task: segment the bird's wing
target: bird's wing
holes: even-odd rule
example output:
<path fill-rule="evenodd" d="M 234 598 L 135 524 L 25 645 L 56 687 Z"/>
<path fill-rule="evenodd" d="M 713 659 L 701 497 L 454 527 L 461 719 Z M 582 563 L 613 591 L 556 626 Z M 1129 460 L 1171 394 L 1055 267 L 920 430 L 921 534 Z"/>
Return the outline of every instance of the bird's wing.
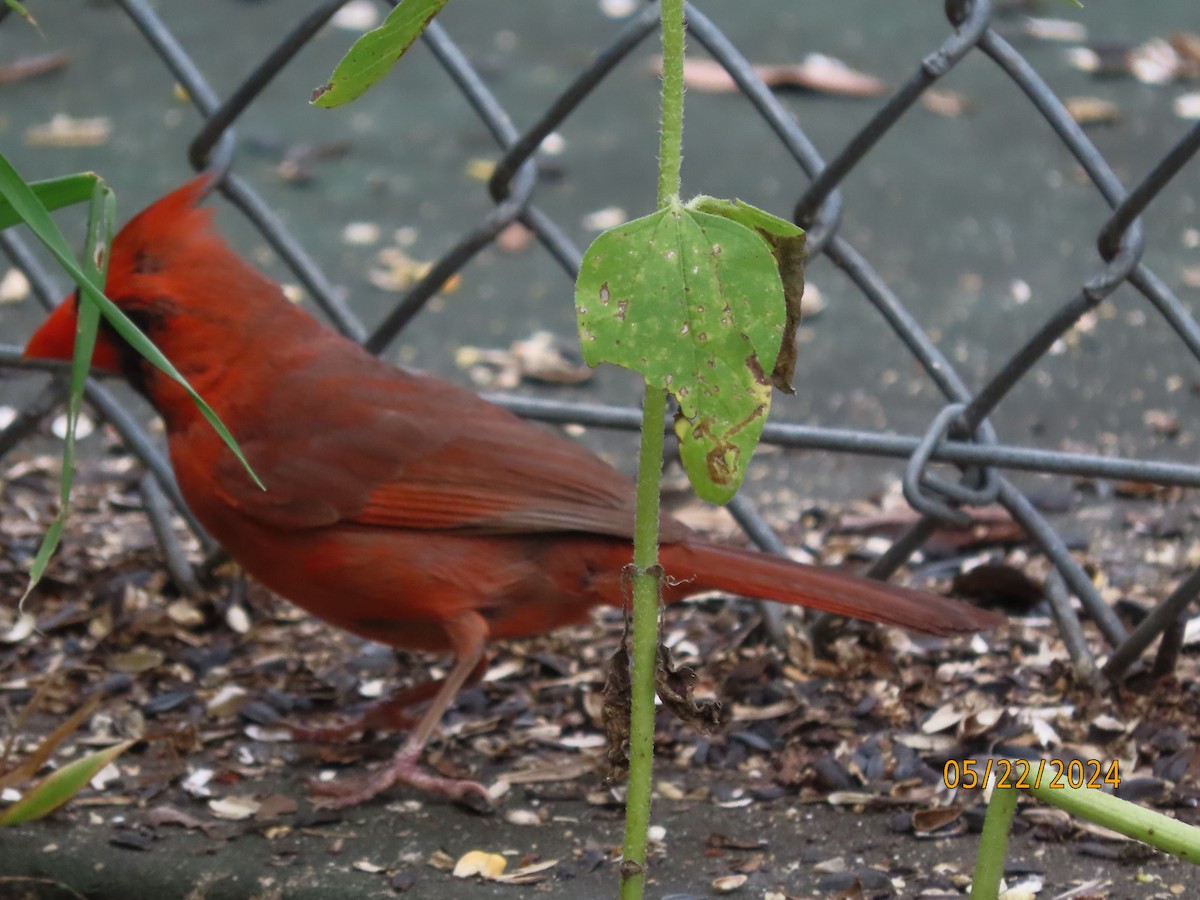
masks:
<path fill-rule="evenodd" d="M 342 522 L 372 526 L 495 533 L 580 531 L 631 537 L 635 496 L 631 482 L 582 446 L 556 432 L 532 424 L 462 388 L 442 380 L 360 362 L 335 372 L 325 365 L 281 376 L 258 408 L 264 413 L 236 436 L 245 455 L 266 486 L 265 492 L 254 486 L 231 454 L 223 453 L 214 469 L 214 490 L 241 513 L 280 527 L 306 528 Z"/>

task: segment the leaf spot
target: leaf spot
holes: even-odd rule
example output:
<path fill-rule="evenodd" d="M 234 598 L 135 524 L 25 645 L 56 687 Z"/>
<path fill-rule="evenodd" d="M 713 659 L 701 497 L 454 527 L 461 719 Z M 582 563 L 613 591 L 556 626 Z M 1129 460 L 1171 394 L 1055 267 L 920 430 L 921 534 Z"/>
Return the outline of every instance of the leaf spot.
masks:
<path fill-rule="evenodd" d="M 724 486 L 733 483 L 737 466 L 737 461 L 740 455 L 740 449 L 735 445 L 726 441 L 720 441 L 706 456 L 706 465 L 711 481 L 715 484 Z"/>
<path fill-rule="evenodd" d="M 761 365 L 756 354 L 752 354 L 746 358 L 745 363 L 758 384 L 763 385 L 769 384 Z"/>

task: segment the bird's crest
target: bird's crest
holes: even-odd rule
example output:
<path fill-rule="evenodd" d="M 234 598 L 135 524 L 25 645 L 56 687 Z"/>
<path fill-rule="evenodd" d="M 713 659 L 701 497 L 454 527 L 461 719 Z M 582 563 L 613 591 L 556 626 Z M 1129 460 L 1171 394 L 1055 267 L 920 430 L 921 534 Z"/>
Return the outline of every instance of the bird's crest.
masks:
<path fill-rule="evenodd" d="M 158 200 L 131 219 L 118 233 L 114 240 L 110 265 L 110 278 L 119 284 L 123 278 L 142 275 L 153 275 L 166 269 L 181 255 L 188 256 L 198 250 L 211 250 L 210 242 L 222 243 L 211 227 L 212 209 L 198 207 L 199 202 L 209 190 L 214 176 L 206 172 Z M 205 246 L 196 247 L 197 239 Z"/>

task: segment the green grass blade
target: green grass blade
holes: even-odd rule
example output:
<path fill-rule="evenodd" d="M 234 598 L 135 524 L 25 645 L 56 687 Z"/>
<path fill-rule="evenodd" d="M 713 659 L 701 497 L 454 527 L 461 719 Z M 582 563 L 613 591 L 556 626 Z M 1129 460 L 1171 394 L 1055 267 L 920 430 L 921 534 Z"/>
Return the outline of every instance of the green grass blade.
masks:
<path fill-rule="evenodd" d="M 66 719 L 59 723 L 51 733 L 42 738 L 35 749 L 25 754 L 15 766 L 5 769 L 0 774 L 0 790 L 31 782 L 39 771 L 63 743 L 95 712 L 100 700 L 100 694 L 94 693 Z M 0 761 L 0 767 L 6 766 L 11 755 L 11 746 L 29 718 L 41 705 L 47 692 L 47 682 L 43 681 L 31 699 L 22 709 L 15 722 L 11 722 L 11 736 Z"/>
<path fill-rule="evenodd" d="M 17 0 L 5 0 L 6 6 L 15 12 L 27 21 L 27 23 L 36 29 L 40 32 L 41 30 L 36 20 L 23 4 Z"/>
<path fill-rule="evenodd" d="M 77 263 L 63 235 L 28 183 L 24 181 L 4 156 L 0 153 L 0 193 L 57 260 L 66 273 L 75 281 L 84 296 L 99 307 L 101 313 L 117 332 L 150 362 L 185 389 L 201 412 L 260 488 L 266 489 L 245 458 L 232 435 L 208 405 L 150 340 L 104 294 L 99 285 L 89 281 Z M 88 304 L 80 304 L 81 311 Z"/>
<path fill-rule="evenodd" d="M 100 181 L 99 176 L 92 172 L 85 172 L 28 184 L 32 191 L 46 210 L 52 210 L 85 202 L 91 198 L 95 184 Z M 0 198 L 0 230 L 26 221 L 13 205 L 9 203 L 6 198 Z"/>
<path fill-rule="evenodd" d="M 77 280 L 85 296 L 99 306 L 105 318 L 118 334 L 151 363 L 184 388 L 210 425 L 234 454 L 258 487 L 267 490 L 246 459 L 233 436 L 210 407 L 182 376 L 174 366 L 134 323 L 130 320 L 101 292 L 92 285 Z"/>
<path fill-rule="evenodd" d="M 63 528 L 65 524 L 65 512 L 60 500 L 60 508 L 59 513 L 47 528 L 45 536 L 31 565 L 29 581 L 19 603 L 21 608 L 29 594 L 36 586 L 44 574 L 49 561 L 60 541 Z M 69 482 L 70 476 L 65 469 L 62 476 L 64 482 Z"/>
<path fill-rule="evenodd" d="M 67 421 L 60 486 L 59 508 L 56 517 L 47 530 L 30 571 L 30 578 L 25 593 L 25 598 L 40 580 L 59 542 L 69 509 L 70 495 L 73 479 L 78 420 L 81 412 L 85 385 L 99 327 L 100 311 L 96 304 L 81 303 L 78 310 L 76 334 L 67 407 Z M 109 255 L 107 251 L 115 226 L 115 199 L 111 190 L 100 179 L 94 179 L 92 187 L 82 275 L 90 284 L 104 284 Z"/>
<path fill-rule="evenodd" d="M 49 775 L 25 793 L 20 800 L 0 812 L 0 827 L 22 823 L 44 817 L 70 800 L 98 773 L 132 745 L 135 741 L 126 741 L 110 747 L 91 753 L 62 767 Z"/>
<path fill-rule="evenodd" d="M 64 257 L 70 260 L 72 277 L 80 275 L 68 243 L 31 186 L 16 171 L 5 157 L 0 153 L 0 194 L 15 213 L 19 221 L 26 223 L 34 233 L 60 261 Z M 83 200 L 91 196 L 90 190 Z"/>

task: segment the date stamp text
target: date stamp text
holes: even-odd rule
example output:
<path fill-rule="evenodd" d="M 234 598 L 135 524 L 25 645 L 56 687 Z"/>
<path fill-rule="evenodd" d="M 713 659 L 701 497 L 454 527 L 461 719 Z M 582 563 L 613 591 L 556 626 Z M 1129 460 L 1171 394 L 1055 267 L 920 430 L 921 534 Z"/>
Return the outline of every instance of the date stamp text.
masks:
<path fill-rule="evenodd" d="M 943 784 L 949 789 L 971 790 L 986 787 L 990 781 L 995 787 L 1023 789 L 1046 787 L 1052 789 L 1070 788 L 1077 789 L 1116 789 L 1120 786 L 1119 760 L 1081 759 L 1056 759 L 988 758 L 978 759 L 948 760 L 943 769 Z"/>

